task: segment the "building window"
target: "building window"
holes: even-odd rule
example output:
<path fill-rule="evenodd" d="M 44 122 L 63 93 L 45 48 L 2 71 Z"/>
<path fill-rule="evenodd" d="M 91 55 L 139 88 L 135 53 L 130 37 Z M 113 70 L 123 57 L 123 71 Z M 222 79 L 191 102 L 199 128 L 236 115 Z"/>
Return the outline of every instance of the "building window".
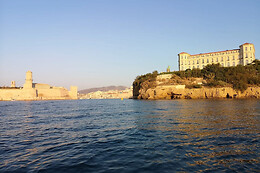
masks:
<path fill-rule="evenodd" d="M 193 64 L 195 64 L 194 61 L 193 59 Z"/>
<path fill-rule="evenodd" d="M 235 60 L 235 56 L 233 56 L 233 60 Z"/>
<path fill-rule="evenodd" d="M 223 65 L 225 64 L 221 63 L 222 66 L 225 66 Z"/>
<path fill-rule="evenodd" d="M 248 64 L 248 60 L 246 60 L 246 64 Z"/>
<path fill-rule="evenodd" d="M 216 62 L 218 62 L 218 58 L 217 56 Z"/>
<path fill-rule="evenodd" d="M 199 60 L 197 60 L 197 64 L 199 64 Z"/>
<path fill-rule="evenodd" d="M 223 57 L 221 57 L 221 61 L 223 62 Z"/>
<path fill-rule="evenodd" d="M 229 68 L 230 64 L 228 61 L 228 66 Z"/>
<path fill-rule="evenodd" d="M 246 52 L 246 58 L 248 58 L 248 54 Z"/>
<path fill-rule="evenodd" d="M 227 61 L 229 61 L 229 55 L 227 58 Z"/>
<path fill-rule="evenodd" d="M 193 70 L 195 67 L 196 66 L 193 66 Z"/>
<path fill-rule="evenodd" d="M 233 62 L 233 66 L 235 66 L 235 62 Z"/>
<path fill-rule="evenodd" d="M 203 65 L 202 67 L 204 68 L 206 66 Z"/>
<path fill-rule="evenodd" d="M 247 47 L 245 47 L 245 51 L 247 51 Z"/>
<path fill-rule="evenodd" d="M 212 64 L 214 61 L 212 57 L 212 59 Z"/>
<path fill-rule="evenodd" d="M 207 59 L 207 63 L 209 63 L 209 59 Z"/>
<path fill-rule="evenodd" d="M 204 63 L 204 59 L 202 59 L 202 63 Z"/>
<path fill-rule="evenodd" d="M 250 50 L 251 52 L 251 48 L 250 46 Z"/>
<path fill-rule="evenodd" d="M 199 65 L 197 65 L 197 68 L 199 68 Z"/>
<path fill-rule="evenodd" d="M 190 65 L 190 61 L 188 61 L 189 66 Z"/>

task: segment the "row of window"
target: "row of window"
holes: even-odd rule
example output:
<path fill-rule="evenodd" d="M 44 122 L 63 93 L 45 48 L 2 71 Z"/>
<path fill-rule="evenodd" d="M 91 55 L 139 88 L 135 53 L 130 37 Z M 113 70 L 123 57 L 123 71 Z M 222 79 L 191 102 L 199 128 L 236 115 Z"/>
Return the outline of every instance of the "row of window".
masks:
<path fill-rule="evenodd" d="M 199 57 L 201 56 L 196 56 L 198 57 L 190 57 L 194 59 L 195 58 L 201 58 Z M 201 57 L 205 57 L 202 55 Z M 205 56 L 208 57 L 208 55 Z M 233 58 L 235 56 L 234 54 Z M 211 56 L 213 56 L 212 54 Z M 223 54 L 224 54 L 224 53 L 223 52 Z M 189 60 L 189 57 L 188 58 Z"/>
<path fill-rule="evenodd" d="M 227 61 L 230 61 L 231 59 L 228 55 L 227 57 Z M 216 61 L 217 62 L 219 62 L 219 58 L 217 56 Z M 222 56 L 221 58 L 221 62 L 223 62 L 224 58 Z M 235 56 L 232 56 L 232 60 L 235 60 Z M 247 53 L 246 52 L 246 57 L 244 58 L 249 58 Z M 213 57 L 211 61 L 213 64 L 214 60 Z M 204 59 L 202 59 L 202 63 L 204 63 Z M 207 59 L 207 63 L 209 63 L 209 59 Z M 197 60 L 197 64 L 199 64 L 199 60 Z M 237 57 L 237 60 L 239 60 L 239 57 Z M 193 64 L 195 64 L 194 61 L 193 59 Z M 252 59 L 252 54 L 250 58 Z M 190 60 L 189 63 L 190 65 Z"/>
<path fill-rule="evenodd" d="M 223 56 L 222 58 L 221 56 L 221 62 L 225 61 L 224 60 Z M 217 62 L 219 62 L 219 58 L 217 56 L 216 61 Z M 227 58 L 227 61 L 230 61 L 229 55 Z M 211 62 L 214 63 L 214 59 L 212 57 Z M 200 62 L 200 60 L 197 60 L 197 64 L 201 63 Z M 235 60 L 235 56 L 233 56 L 232 60 Z M 202 59 L 202 63 L 205 63 L 204 59 Z M 206 62 L 209 63 L 209 59 L 208 58 Z M 191 61 L 188 61 L 189 66 L 191 62 Z M 195 64 L 195 63 L 194 59 L 193 62 L 192 60 L 193 64 Z M 183 62 L 181 62 L 182 64 L 183 66 Z M 236 59 L 239 60 L 239 58 Z"/>
<path fill-rule="evenodd" d="M 189 58 L 195 58 L 203 57 L 207 57 L 217 55 L 221 55 L 234 53 L 238 53 L 238 51 L 230 51 L 232 52 L 229 51 L 225 53 L 224 52 L 220 53 L 211 54 L 203 55 L 193 56 Z M 186 59 L 190 56 L 187 57 L 185 54 L 185 56 L 181 56 L 181 59 Z"/>
<path fill-rule="evenodd" d="M 251 60 L 246 60 L 246 64 L 247 64 L 251 62 L 252 62 L 252 60 L 250 61 Z M 229 61 L 227 64 L 227 67 L 230 67 L 231 65 L 231 64 Z M 232 66 L 235 66 L 239 64 L 240 63 L 237 64 L 234 62 L 233 61 Z M 224 63 L 222 63 L 219 65 L 224 66 Z M 202 68 L 206 67 L 204 66 L 206 65 L 202 65 Z M 192 66 L 192 69 L 196 68 L 194 67 L 196 66 Z M 197 67 L 198 68 L 200 68 L 198 64 Z M 189 66 L 189 69 L 191 69 L 191 66 Z M 184 67 L 181 68 L 184 69 Z"/>

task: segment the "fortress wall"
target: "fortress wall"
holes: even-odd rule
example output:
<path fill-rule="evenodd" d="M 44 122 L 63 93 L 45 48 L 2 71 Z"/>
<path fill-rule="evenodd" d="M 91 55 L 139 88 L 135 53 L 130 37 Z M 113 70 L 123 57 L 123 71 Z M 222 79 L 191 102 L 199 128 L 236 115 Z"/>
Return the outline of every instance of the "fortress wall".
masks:
<path fill-rule="evenodd" d="M 68 90 L 67 90 L 64 88 L 55 88 L 51 89 L 37 89 L 38 95 L 39 98 L 42 99 L 61 99 L 65 98 L 69 96 L 69 94 Z"/>
<path fill-rule="evenodd" d="M 21 100 L 19 99 L 24 100 L 29 100 L 36 99 L 37 95 L 36 93 L 36 89 L 34 88 L 27 89 L 23 88 L 22 91 L 22 96 L 18 99 Z"/>
<path fill-rule="evenodd" d="M 29 100 L 36 99 L 36 90 L 34 89 L 0 89 L 0 100 Z"/>
<path fill-rule="evenodd" d="M 43 84 L 35 83 L 34 86 L 36 89 L 50 89 L 51 88 L 50 85 L 46 84 Z"/>
<path fill-rule="evenodd" d="M 171 79 L 172 75 L 173 74 L 160 74 L 162 75 L 158 75 L 156 79 L 157 80 L 170 79 Z"/>
<path fill-rule="evenodd" d="M 72 86 L 70 87 L 69 96 L 73 99 L 78 99 L 78 91 L 77 86 Z"/>
<path fill-rule="evenodd" d="M 27 70 L 26 74 L 26 78 L 24 86 L 22 89 L 16 89 L 18 88 L 12 89 L 13 88 L 0 89 L 0 100 L 4 101 L 4 100 L 8 101 L 13 100 L 50 100 L 55 99 L 53 100 L 60 99 L 78 99 L 77 96 L 77 88 L 76 86 L 72 86 L 70 91 L 63 87 L 51 87 L 50 85 L 46 84 L 36 83 L 32 83 L 32 72 Z M 15 87 L 15 83 L 16 82 L 12 81 L 12 87 Z"/>
<path fill-rule="evenodd" d="M 22 96 L 23 92 L 22 94 L 22 89 L 0 89 L 0 100 L 11 100 L 16 99 Z"/>

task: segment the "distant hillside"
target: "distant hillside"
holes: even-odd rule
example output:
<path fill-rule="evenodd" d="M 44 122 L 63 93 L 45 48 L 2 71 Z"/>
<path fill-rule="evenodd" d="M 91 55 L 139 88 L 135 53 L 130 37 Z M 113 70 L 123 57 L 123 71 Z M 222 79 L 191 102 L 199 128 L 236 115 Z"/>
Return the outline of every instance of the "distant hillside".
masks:
<path fill-rule="evenodd" d="M 117 90 L 123 90 L 129 87 L 123 86 L 108 86 L 106 87 L 93 88 L 81 90 L 78 92 L 81 94 L 87 94 L 91 92 L 102 91 Z"/>

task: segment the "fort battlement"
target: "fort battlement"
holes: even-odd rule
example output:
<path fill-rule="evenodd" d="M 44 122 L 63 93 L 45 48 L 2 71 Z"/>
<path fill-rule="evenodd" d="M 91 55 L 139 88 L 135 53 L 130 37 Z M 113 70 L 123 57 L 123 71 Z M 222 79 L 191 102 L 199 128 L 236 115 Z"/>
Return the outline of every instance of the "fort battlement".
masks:
<path fill-rule="evenodd" d="M 11 81 L 11 87 L 4 87 L 0 88 L 0 100 L 4 101 L 15 100 L 54 100 L 73 99 L 78 99 L 77 93 L 78 95 L 78 90 L 76 86 L 71 86 L 71 87 L 70 91 L 63 87 L 57 87 L 51 86 L 48 84 L 33 83 L 32 73 L 31 71 L 27 71 L 26 73 L 26 77 L 24 85 L 20 88 L 15 86 L 15 81 Z"/>

